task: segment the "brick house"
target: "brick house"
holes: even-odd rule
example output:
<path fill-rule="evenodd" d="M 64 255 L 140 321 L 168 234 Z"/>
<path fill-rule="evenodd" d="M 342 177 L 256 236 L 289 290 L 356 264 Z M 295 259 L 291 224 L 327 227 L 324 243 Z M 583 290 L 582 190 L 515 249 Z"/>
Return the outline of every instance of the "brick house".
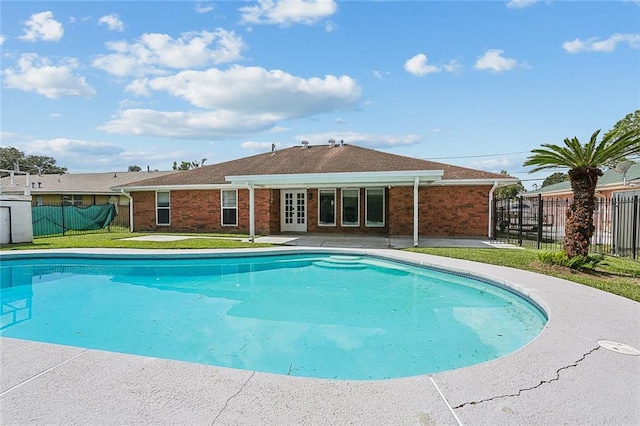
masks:
<path fill-rule="evenodd" d="M 303 142 L 302 146 L 283 149 L 150 179 L 113 188 L 133 197 L 133 231 L 204 232 L 243 233 L 252 236 L 296 232 L 413 236 L 416 244 L 419 236 L 475 237 L 488 236 L 491 200 L 496 187 L 517 183 L 517 179 L 493 173 L 381 152 L 348 144 L 309 145 Z"/>

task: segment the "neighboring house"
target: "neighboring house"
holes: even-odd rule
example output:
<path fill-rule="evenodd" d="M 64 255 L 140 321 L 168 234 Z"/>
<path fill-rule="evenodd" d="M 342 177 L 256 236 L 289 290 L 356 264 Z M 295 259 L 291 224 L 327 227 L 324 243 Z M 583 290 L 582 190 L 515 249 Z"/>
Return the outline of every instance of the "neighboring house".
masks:
<path fill-rule="evenodd" d="M 602 199 L 611 199 L 613 193 L 624 191 L 630 191 L 637 190 L 640 185 L 640 164 L 634 162 L 624 174 L 611 169 L 607 170 L 598 180 L 596 188 L 596 197 Z M 543 187 L 538 190 L 528 192 L 521 194 L 525 197 L 536 197 L 540 194 L 543 198 L 570 199 L 573 195 L 569 180 L 561 182 Z"/>
<path fill-rule="evenodd" d="M 517 183 L 517 179 L 493 173 L 381 152 L 347 144 L 309 145 L 303 142 L 302 146 L 283 149 L 173 174 L 161 176 L 113 188 L 127 192 L 133 199 L 133 230 L 138 231 L 175 231 L 247 233 L 251 236 L 291 232 L 336 233 L 413 236 L 416 244 L 419 236 L 479 237 L 488 236 L 491 200 L 496 187 Z"/>
<path fill-rule="evenodd" d="M 596 244 L 607 244 L 612 246 L 612 253 L 625 256 L 633 242 L 633 228 L 636 233 L 636 241 L 640 241 L 640 216 L 637 209 L 637 197 L 640 193 L 640 164 L 632 163 L 624 174 L 613 169 L 606 170 L 598 179 L 595 193 L 596 199 L 593 220 L 595 232 L 592 241 Z M 573 194 L 569 180 L 521 194 L 526 198 L 533 211 L 538 211 L 539 207 L 537 200 L 538 196 L 542 201 L 545 220 L 553 225 L 558 235 L 564 235 L 567 211 L 573 198 Z"/>
<path fill-rule="evenodd" d="M 127 196 L 112 190 L 111 187 L 123 185 L 153 177 L 161 176 L 177 172 L 171 171 L 163 172 L 111 172 L 105 173 L 29 175 L 28 177 L 16 174 L 12 179 L 9 175 L 0 179 L 0 193 L 7 194 L 24 194 L 27 188 L 32 198 L 32 205 L 59 204 L 82 206 L 111 203 L 120 206 L 128 205 L 130 200 Z"/>

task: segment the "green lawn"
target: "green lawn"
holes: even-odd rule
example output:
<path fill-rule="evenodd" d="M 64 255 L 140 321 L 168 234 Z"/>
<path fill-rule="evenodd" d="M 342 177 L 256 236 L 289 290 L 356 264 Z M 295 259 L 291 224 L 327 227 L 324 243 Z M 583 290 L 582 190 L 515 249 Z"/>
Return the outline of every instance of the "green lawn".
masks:
<path fill-rule="evenodd" d="M 434 248 L 412 248 L 406 250 L 423 253 L 468 260 L 526 270 L 561 278 L 596 288 L 640 302 L 640 263 L 629 259 L 606 257 L 604 264 L 599 265 L 596 271 L 588 273 L 575 271 L 562 267 L 545 265 L 538 260 L 538 251 L 533 249 L 516 250 L 502 249 Z M 128 241 L 123 239 L 139 236 L 160 234 L 122 232 L 118 233 L 111 232 L 35 239 L 33 243 L 8 246 L 3 246 L 1 250 L 47 249 L 64 248 L 124 248 L 147 249 L 214 249 L 266 247 L 271 245 L 238 241 L 237 238 L 248 237 L 245 235 L 234 236 L 215 234 L 182 234 L 195 237 L 183 240 L 163 242 L 143 241 Z"/>
<path fill-rule="evenodd" d="M 3 246 L 2 250 L 49 249 L 72 248 L 121 248 L 144 249 L 218 249 L 260 247 L 267 247 L 271 245 L 238 241 L 237 238 L 248 238 L 244 235 L 233 236 L 216 234 L 183 234 L 194 238 L 182 240 L 161 242 L 149 241 L 130 241 L 124 239 L 149 235 L 162 235 L 155 233 L 110 232 L 112 233 L 100 233 L 53 237 L 35 238 L 33 244 L 18 244 L 10 246 Z"/>
<path fill-rule="evenodd" d="M 538 260 L 538 250 L 532 249 L 502 249 L 498 250 L 488 249 L 448 248 L 411 248 L 406 250 L 409 251 L 467 260 L 531 271 L 564 279 L 616 294 L 640 302 L 640 262 L 629 259 L 606 256 L 603 264 L 599 265 L 594 272 L 579 272 L 563 267 L 546 265 Z"/>

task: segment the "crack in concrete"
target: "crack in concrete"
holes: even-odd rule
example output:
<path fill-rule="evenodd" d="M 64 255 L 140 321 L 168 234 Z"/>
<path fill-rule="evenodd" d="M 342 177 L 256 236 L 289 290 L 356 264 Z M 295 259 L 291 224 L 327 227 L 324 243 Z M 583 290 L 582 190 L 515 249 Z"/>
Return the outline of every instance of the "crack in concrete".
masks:
<path fill-rule="evenodd" d="M 224 405 L 218 414 L 216 415 L 211 424 L 212 426 L 214 425 L 216 421 L 226 409 L 230 401 L 241 393 L 245 387 L 255 374 L 254 370 L 251 375 L 249 377 L 241 386 L 237 392 L 231 396 L 225 401 Z"/>
<path fill-rule="evenodd" d="M 469 405 L 474 405 L 498 399 L 521 396 L 520 395 L 524 392 L 538 388 L 543 385 L 556 381 L 560 379 L 560 372 L 567 369 L 575 367 L 581 362 L 588 356 L 596 351 L 602 347 L 598 346 L 583 354 L 582 357 L 573 363 L 560 368 L 556 370 L 556 377 L 548 380 L 544 380 L 540 381 L 537 385 L 527 388 L 520 389 L 517 393 L 501 395 L 488 398 L 477 401 L 472 401 L 461 404 L 452 408 L 455 410 L 463 407 Z"/>

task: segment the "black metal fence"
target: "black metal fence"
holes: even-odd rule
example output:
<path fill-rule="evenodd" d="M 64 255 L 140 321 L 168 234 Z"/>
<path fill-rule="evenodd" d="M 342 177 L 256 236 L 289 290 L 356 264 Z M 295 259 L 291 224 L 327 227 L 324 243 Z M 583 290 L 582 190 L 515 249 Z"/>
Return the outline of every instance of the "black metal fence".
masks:
<path fill-rule="evenodd" d="M 33 234 L 34 238 L 44 237 L 109 232 L 129 232 L 129 205 L 120 206 L 108 203 L 93 205 L 76 205 L 65 203 L 48 203 L 32 207 L 32 218 Z"/>
<path fill-rule="evenodd" d="M 534 198 L 523 198 L 494 200 L 492 220 L 492 238 L 496 241 L 547 250 L 560 250 L 565 232 L 566 215 L 571 199 L 550 199 L 539 196 Z M 638 195 L 628 196 L 616 194 L 611 198 L 597 198 L 594 214 L 594 224 L 595 228 L 590 250 L 595 253 L 625 257 L 636 259 L 640 258 L 640 204 Z"/>

